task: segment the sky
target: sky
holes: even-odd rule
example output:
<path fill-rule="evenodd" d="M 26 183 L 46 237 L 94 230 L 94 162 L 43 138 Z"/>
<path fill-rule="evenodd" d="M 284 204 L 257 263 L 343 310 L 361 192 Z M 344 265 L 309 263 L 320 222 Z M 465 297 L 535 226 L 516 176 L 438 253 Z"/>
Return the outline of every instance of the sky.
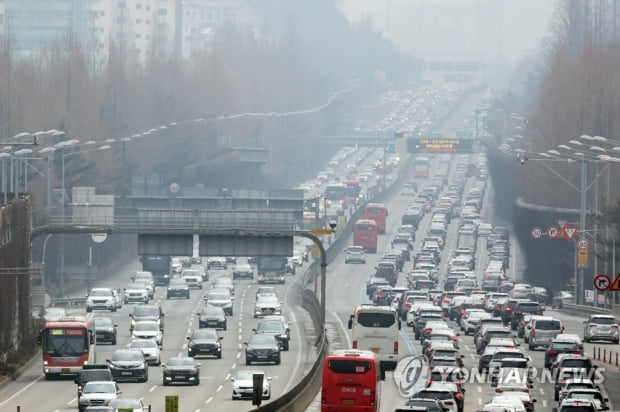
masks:
<path fill-rule="evenodd" d="M 500 52 L 504 59 L 513 63 L 525 54 L 540 50 L 543 39 L 547 35 L 555 4 L 555 0 L 341 0 L 341 7 L 349 20 L 355 22 L 365 16 L 371 17 L 375 28 L 392 41 L 404 52 L 422 56 L 440 53 L 475 54 L 486 56 L 497 56 Z"/>

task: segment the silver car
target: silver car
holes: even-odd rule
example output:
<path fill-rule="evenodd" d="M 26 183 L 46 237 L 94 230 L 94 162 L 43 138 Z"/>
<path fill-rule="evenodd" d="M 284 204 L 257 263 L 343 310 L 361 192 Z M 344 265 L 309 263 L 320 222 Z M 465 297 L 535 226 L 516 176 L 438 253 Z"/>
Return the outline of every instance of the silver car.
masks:
<path fill-rule="evenodd" d="M 107 405 L 114 399 L 116 399 L 121 392 L 115 381 L 90 381 L 85 384 L 79 399 L 78 410 L 81 412 L 85 410 L 88 406 L 95 405 Z"/>
<path fill-rule="evenodd" d="M 161 358 L 159 345 L 157 343 L 154 339 L 134 339 L 126 348 L 133 349 L 140 349 L 144 355 L 147 362 L 150 365 L 161 366 Z"/>
<path fill-rule="evenodd" d="M 587 321 L 584 321 L 585 326 L 584 331 L 584 341 L 589 342 L 593 340 L 609 340 L 616 344 L 620 343 L 619 326 L 617 319 L 613 315 L 592 314 Z"/>
<path fill-rule="evenodd" d="M 360 246 L 349 246 L 345 252 L 345 263 L 354 262 L 365 263 L 366 261 L 364 248 Z"/>

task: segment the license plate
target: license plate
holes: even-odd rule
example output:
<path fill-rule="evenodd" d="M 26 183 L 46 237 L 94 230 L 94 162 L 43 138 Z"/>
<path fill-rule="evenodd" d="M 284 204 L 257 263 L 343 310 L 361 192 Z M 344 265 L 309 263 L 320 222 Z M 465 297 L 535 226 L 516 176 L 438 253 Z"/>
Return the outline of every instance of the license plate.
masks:
<path fill-rule="evenodd" d="M 174 379 L 177 380 L 185 380 L 185 377 L 183 376 L 175 376 Z"/>
<path fill-rule="evenodd" d="M 343 405 L 354 405 L 354 400 L 352 399 L 343 399 L 342 402 Z"/>
<path fill-rule="evenodd" d="M 259 359 L 265 359 L 268 357 L 264 355 L 260 355 L 256 357 Z"/>
<path fill-rule="evenodd" d="M 131 376 L 132 374 L 132 372 L 127 371 L 123 371 L 122 373 L 121 371 L 121 375 L 126 376 Z"/>
<path fill-rule="evenodd" d="M 68 368 L 62 368 L 61 371 L 61 373 L 66 374 L 70 373 L 70 369 Z"/>
<path fill-rule="evenodd" d="M 380 353 L 380 348 L 372 348 L 370 349 L 373 353 L 378 354 Z"/>
<path fill-rule="evenodd" d="M 217 325 L 218 322 L 216 321 L 208 321 L 207 324 L 212 325 Z"/>

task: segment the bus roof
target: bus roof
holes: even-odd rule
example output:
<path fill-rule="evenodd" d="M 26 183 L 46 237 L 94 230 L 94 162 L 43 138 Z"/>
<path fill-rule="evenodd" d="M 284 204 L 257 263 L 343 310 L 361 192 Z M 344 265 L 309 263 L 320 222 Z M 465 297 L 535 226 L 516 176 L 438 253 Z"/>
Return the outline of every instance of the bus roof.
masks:
<path fill-rule="evenodd" d="M 367 203 L 366 207 L 372 207 L 385 208 L 385 205 L 382 203 Z"/>
<path fill-rule="evenodd" d="M 370 304 L 363 304 L 359 306 L 358 306 L 355 312 L 356 317 L 360 312 L 379 313 L 392 313 L 396 314 L 396 310 L 390 306 L 381 306 Z"/>
<path fill-rule="evenodd" d="M 337 350 L 327 356 L 330 358 L 339 357 L 364 357 L 377 358 L 376 354 L 369 350 L 344 349 L 340 349 L 342 350 Z"/>
<path fill-rule="evenodd" d="M 90 323 L 94 321 L 94 317 L 88 316 L 89 317 L 79 316 L 68 316 L 70 317 L 65 317 L 46 322 L 45 325 L 46 328 L 51 328 L 74 327 L 83 327 Z"/>
<path fill-rule="evenodd" d="M 371 219 L 360 219 L 355 222 L 355 225 L 359 224 L 376 225 L 376 221 Z"/>

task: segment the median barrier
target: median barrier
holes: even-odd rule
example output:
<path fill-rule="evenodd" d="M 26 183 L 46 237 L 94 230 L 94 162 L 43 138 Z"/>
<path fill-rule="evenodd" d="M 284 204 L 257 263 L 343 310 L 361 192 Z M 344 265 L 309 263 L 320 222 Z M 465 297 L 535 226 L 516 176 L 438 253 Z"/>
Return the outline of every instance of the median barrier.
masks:
<path fill-rule="evenodd" d="M 569 303 L 563 303 L 562 308 L 559 310 L 563 311 L 578 314 L 611 314 L 611 311 L 608 309 L 584 305 L 580 305 Z"/>

